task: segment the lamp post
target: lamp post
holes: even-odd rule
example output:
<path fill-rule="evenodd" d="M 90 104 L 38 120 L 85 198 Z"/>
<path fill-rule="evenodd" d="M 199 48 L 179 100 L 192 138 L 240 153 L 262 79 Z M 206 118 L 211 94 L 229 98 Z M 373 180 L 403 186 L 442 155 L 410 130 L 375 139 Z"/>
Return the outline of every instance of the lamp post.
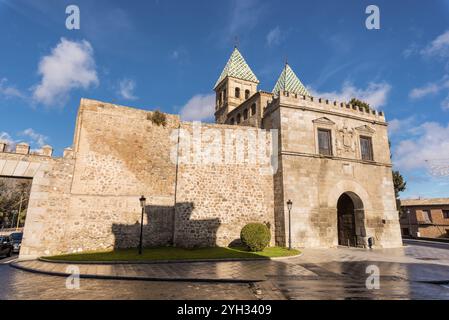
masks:
<path fill-rule="evenodd" d="M 293 204 L 291 200 L 289 199 L 287 202 L 287 206 L 289 214 L 289 250 L 293 249 L 292 248 L 291 243 L 291 214 L 292 204 Z"/>
<path fill-rule="evenodd" d="M 142 210 L 141 218 L 140 231 L 139 251 L 139 255 L 143 254 L 142 253 L 143 234 L 143 219 L 145 210 L 146 202 L 146 198 L 142 195 L 140 199 L 139 199 Z"/>

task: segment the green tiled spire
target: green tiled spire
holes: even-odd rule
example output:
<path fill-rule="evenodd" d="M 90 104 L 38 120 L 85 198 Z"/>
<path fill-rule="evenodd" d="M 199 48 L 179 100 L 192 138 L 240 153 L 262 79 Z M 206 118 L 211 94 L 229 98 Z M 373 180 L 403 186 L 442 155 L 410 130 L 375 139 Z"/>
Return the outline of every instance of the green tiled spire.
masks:
<path fill-rule="evenodd" d="M 285 91 L 296 94 L 310 96 L 309 92 L 307 90 L 293 71 L 287 63 L 286 63 L 284 68 L 272 92 L 272 93 L 276 95 L 280 92 Z"/>
<path fill-rule="evenodd" d="M 230 58 L 227 63 L 222 72 L 214 87 L 215 89 L 219 83 L 228 76 L 257 83 L 259 83 L 259 81 L 248 65 L 243 57 L 237 48 L 234 48 Z"/>

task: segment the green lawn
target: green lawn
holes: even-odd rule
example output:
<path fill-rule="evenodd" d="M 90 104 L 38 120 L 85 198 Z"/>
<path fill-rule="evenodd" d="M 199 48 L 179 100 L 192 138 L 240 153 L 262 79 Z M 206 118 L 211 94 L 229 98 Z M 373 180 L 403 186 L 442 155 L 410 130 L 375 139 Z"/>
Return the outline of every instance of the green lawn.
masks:
<path fill-rule="evenodd" d="M 169 247 L 159 247 L 157 248 L 150 248 L 144 249 L 143 254 L 139 256 L 137 248 L 129 249 L 118 249 L 113 251 L 99 252 L 90 252 L 46 257 L 44 258 L 52 260 L 83 261 L 146 261 L 169 260 L 214 259 L 232 258 L 239 259 L 267 259 L 277 257 L 283 257 L 297 255 L 301 252 L 295 249 L 289 250 L 287 248 L 275 247 L 270 247 L 261 252 L 248 252 L 245 248 L 239 247 L 228 248 L 224 247 L 202 248 L 188 249 Z"/>

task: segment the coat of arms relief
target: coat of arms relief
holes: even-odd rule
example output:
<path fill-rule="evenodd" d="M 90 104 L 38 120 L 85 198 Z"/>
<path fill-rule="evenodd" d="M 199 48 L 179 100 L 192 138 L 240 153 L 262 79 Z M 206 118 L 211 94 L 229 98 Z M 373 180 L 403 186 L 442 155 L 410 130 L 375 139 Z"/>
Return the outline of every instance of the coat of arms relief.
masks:
<path fill-rule="evenodd" d="M 343 127 L 337 130 L 336 145 L 337 156 L 347 157 L 349 156 L 353 156 L 355 153 L 356 149 L 356 145 L 354 137 L 355 135 L 354 129 L 347 126 L 347 124 L 344 124 Z"/>

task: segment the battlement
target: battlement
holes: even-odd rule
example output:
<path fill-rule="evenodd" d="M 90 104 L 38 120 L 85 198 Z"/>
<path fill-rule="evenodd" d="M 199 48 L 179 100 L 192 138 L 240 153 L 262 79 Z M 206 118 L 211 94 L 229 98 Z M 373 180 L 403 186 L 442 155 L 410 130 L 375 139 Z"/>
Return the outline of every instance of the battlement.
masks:
<path fill-rule="evenodd" d="M 28 143 L 24 142 L 19 143 L 14 146 L 14 149 L 9 149 L 9 146 L 6 142 L 0 141 L 0 153 L 4 153 L 22 155 L 31 155 L 52 158 L 53 156 L 53 147 L 48 145 L 43 146 L 40 150 L 34 151 L 30 149 L 30 145 Z M 73 153 L 72 148 L 64 148 L 63 158 L 73 158 Z"/>
<path fill-rule="evenodd" d="M 338 112 L 349 115 L 366 118 L 370 120 L 385 122 L 385 116 L 383 112 L 372 109 L 368 110 L 364 108 L 344 102 L 334 101 L 327 99 L 289 93 L 290 92 L 280 92 L 280 96 L 275 96 L 271 104 L 267 109 L 267 112 L 273 104 L 273 106 L 280 105 L 291 105 L 299 107 L 308 107 L 318 109 L 323 109 L 329 112 Z"/>

